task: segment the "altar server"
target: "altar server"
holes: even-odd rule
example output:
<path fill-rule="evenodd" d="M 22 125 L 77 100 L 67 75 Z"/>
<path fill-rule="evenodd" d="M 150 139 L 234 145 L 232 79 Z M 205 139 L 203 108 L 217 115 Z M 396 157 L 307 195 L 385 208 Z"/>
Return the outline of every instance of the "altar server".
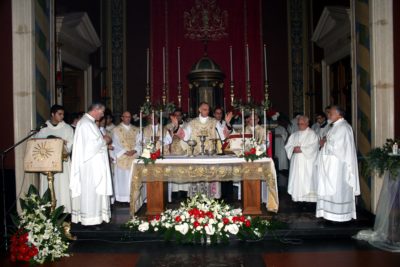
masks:
<path fill-rule="evenodd" d="M 74 146 L 72 158 L 70 185 L 72 200 L 72 222 L 77 223 L 81 222 L 82 225 L 97 225 L 103 222 L 109 222 L 111 217 L 110 206 L 110 197 L 112 194 L 112 184 L 107 145 L 111 143 L 111 138 L 107 135 L 102 135 L 98 127 L 96 126 L 95 121 L 101 119 L 104 115 L 105 106 L 99 103 L 95 103 L 90 106 L 88 111 L 77 124 L 74 139 Z"/>
<path fill-rule="evenodd" d="M 70 158 L 69 154 L 71 153 L 73 143 L 74 135 L 74 131 L 71 126 L 64 122 L 64 107 L 57 105 L 53 105 L 50 110 L 51 116 L 50 120 L 46 121 L 46 127 L 41 129 L 35 136 L 37 138 L 44 138 L 53 137 L 60 138 L 64 140 L 64 149 L 67 154 L 63 160 L 63 171 L 59 173 L 55 173 L 54 178 L 54 186 L 55 194 L 57 202 L 57 207 L 63 205 L 65 209 L 63 210 L 67 213 L 71 213 L 71 199 L 69 187 L 70 177 Z M 47 177 L 41 173 L 40 178 L 40 184 L 39 191 L 41 195 L 48 189 L 48 184 Z"/>
<path fill-rule="evenodd" d="M 344 118 L 344 110 L 336 105 L 330 108 L 329 118 L 332 123 L 325 139 L 322 140 L 322 147 L 318 157 L 316 178 L 318 178 L 318 184 L 317 191 L 318 195 L 316 216 L 324 218 L 328 220 L 341 222 L 356 219 L 355 196 L 360 195 L 360 190 L 357 157 L 352 127 L 347 122 Z"/>
<path fill-rule="evenodd" d="M 316 191 L 316 185 L 313 179 L 313 169 L 319 146 L 318 137 L 313 130 L 308 127 L 309 123 L 308 117 L 299 115 L 297 124 L 299 130 L 291 135 L 290 136 L 286 145 L 285 148 L 287 155 L 290 160 L 290 166 L 288 186 L 288 192 L 292 197 L 292 201 L 311 202 L 316 202 L 317 198 Z"/>

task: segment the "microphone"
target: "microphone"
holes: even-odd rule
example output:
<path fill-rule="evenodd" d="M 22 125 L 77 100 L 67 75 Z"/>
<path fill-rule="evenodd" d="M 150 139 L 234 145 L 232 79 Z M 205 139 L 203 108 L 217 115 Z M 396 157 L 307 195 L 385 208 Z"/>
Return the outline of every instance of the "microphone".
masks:
<path fill-rule="evenodd" d="M 42 129 L 47 127 L 49 126 L 45 123 L 43 123 L 43 124 L 37 127 L 35 127 L 37 128 L 31 131 L 33 132 L 38 132 Z"/>

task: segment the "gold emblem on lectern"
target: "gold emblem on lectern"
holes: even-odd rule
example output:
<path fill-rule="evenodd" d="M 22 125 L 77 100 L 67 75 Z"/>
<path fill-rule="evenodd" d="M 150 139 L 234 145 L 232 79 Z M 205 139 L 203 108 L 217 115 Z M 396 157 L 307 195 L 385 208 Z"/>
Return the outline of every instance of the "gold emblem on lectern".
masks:
<path fill-rule="evenodd" d="M 44 143 L 38 143 L 33 149 L 32 155 L 34 159 L 38 161 L 42 161 L 51 157 L 54 152 L 50 146 L 48 146 L 47 142 L 42 142 Z"/>

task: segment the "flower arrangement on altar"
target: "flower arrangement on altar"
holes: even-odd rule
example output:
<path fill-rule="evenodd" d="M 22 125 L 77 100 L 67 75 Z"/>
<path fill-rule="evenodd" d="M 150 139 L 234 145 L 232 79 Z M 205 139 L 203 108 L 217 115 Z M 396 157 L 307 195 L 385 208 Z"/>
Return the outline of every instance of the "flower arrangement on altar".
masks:
<path fill-rule="evenodd" d="M 266 146 L 263 144 L 258 144 L 254 138 L 251 138 L 248 143 L 247 141 L 245 144 L 245 148 L 243 156 L 244 158 L 247 162 L 250 161 L 252 162 L 258 159 L 260 159 L 266 157 L 267 157 L 266 150 Z"/>
<path fill-rule="evenodd" d="M 139 157 L 139 162 L 141 159 L 144 163 L 146 165 L 150 163 L 154 164 L 158 158 L 159 159 L 162 158 L 160 149 L 155 150 L 155 146 L 153 142 L 151 142 L 147 144 L 143 150 L 142 154 Z"/>
<path fill-rule="evenodd" d="M 63 212 L 65 207 L 61 206 L 51 212 L 51 198 L 49 189 L 41 198 L 37 189 L 31 185 L 26 196 L 20 199 L 22 213 L 17 217 L 12 218 L 18 230 L 11 236 L 11 262 L 17 261 L 28 262 L 31 264 L 42 264 L 46 261 L 52 261 L 69 255 L 67 252 L 69 244 L 64 234 L 62 225 L 67 215 Z"/>
<path fill-rule="evenodd" d="M 228 242 L 230 236 L 236 236 L 243 240 L 259 240 L 263 238 L 270 228 L 271 224 L 269 221 L 258 218 L 253 219 L 250 217 L 243 216 L 241 209 L 233 209 L 228 205 L 221 201 L 208 198 L 204 195 L 196 195 L 196 196 L 182 203 L 179 209 L 169 209 L 158 215 L 149 217 L 148 220 L 142 220 L 137 217 L 132 218 L 125 226 L 132 231 L 147 232 L 153 232 L 163 234 L 167 242 L 173 240 L 184 243 L 207 243 Z"/>

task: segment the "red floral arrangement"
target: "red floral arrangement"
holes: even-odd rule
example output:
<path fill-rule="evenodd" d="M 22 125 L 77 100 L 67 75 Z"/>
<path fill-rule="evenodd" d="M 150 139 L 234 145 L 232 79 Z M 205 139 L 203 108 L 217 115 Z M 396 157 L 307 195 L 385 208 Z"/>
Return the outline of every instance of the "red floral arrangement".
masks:
<path fill-rule="evenodd" d="M 11 254 L 10 258 L 12 262 L 19 261 L 31 262 L 32 258 L 38 254 L 38 249 L 32 244 L 28 245 L 28 234 L 24 229 L 20 228 L 11 238 L 11 248 L 10 250 Z"/>
<path fill-rule="evenodd" d="M 158 150 L 152 153 L 150 153 L 150 158 L 152 161 L 156 161 L 159 157 L 160 159 L 161 153 L 159 148 Z"/>

